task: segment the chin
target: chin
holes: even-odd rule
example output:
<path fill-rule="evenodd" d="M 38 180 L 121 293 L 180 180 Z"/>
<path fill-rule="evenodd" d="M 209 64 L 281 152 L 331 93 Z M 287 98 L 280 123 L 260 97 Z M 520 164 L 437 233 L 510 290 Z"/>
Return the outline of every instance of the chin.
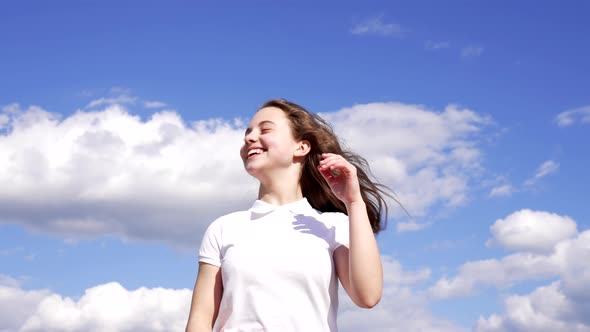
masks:
<path fill-rule="evenodd" d="M 257 178 L 261 171 L 259 168 L 254 167 L 251 165 L 245 164 L 244 167 L 245 171 L 250 175 Z"/>

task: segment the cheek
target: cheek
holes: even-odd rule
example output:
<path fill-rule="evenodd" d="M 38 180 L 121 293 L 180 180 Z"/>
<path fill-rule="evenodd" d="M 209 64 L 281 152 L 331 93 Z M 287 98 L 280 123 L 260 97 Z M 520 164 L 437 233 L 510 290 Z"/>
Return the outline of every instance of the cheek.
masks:
<path fill-rule="evenodd" d="M 246 146 L 244 145 L 240 148 L 239 153 L 240 156 L 243 160 L 245 158 L 246 154 Z"/>

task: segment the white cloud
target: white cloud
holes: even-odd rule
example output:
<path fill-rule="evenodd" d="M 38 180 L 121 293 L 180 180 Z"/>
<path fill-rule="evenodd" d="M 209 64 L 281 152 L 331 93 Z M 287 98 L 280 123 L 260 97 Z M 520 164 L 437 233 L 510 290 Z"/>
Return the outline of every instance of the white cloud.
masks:
<path fill-rule="evenodd" d="M 116 282 L 112 282 L 87 289 L 79 298 L 67 297 L 47 291 L 29 291 L 14 287 L 0 286 L 0 307 L 5 308 L 0 314 L 0 331 L 19 331 L 23 332 L 44 331 L 82 331 L 86 332 L 103 331 L 180 331 L 184 329 L 188 315 L 192 291 L 187 289 L 141 288 L 129 291 Z M 384 277 L 384 292 L 381 302 L 371 310 L 361 309 L 355 306 L 341 288 L 338 324 L 341 331 L 417 331 L 457 332 L 466 330 L 452 323 L 435 317 L 430 313 L 425 297 L 412 291 L 410 286 L 429 279 L 431 274 L 430 269 L 421 269 L 414 271 L 404 271 L 400 264 L 389 256 L 383 256 Z"/>
<path fill-rule="evenodd" d="M 545 256 L 527 253 L 518 253 L 499 259 L 490 259 L 464 263 L 459 269 L 458 275 L 453 278 L 444 277 L 438 280 L 434 286 L 430 288 L 429 292 L 435 299 L 448 298 L 469 296 L 475 294 L 480 288 L 492 286 L 500 288 L 511 287 L 514 283 L 526 280 L 542 280 L 554 276 L 558 268 L 556 262 Z"/>
<path fill-rule="evenodd" d="M 145 108 L 162 108 L 167 106 L 167 104 L 159 101 L 144 101 L 143 103 Z"/>
<path fill-rule="evenodd" d="M 488 196 L 493 197 L 505 196 L 509 196 L 516 190 L 510 184 L 505 184 L 493 188 Z"/>
<path fill-rule="evenodd" d="M 117 283 L 113 282 L 88 289 L 79 299 L 68 297 L 46 291 L 27 291 L 12 287 L 0 287 L 0 305 L 3 309 L 1 315 L 5 315 L 0 321 L 0 331 L 18 331 L 23 332 L 46 331 L 90 331 L 183 331 L 186 324 L 192 291 L 187 289 L 180 290 L 156 288 L 140 288 L 136 290 L 129 291 Z"/>
<path fill-rule="evenodd" d="M 492 314 L 488 318 L 480 317 L 474 329 L 475 332 L 526 332 L 530 331 L 547 332 L 561 331 L 584 332 L 590 332 L 590 298 L 581 303 L 574 300 L 565 293 L 561 281 L 556 281 L 549 285 L 540 287 L 528 295 L 510 295 L 504 301 L 505 315 Z"/>
<path fill-rule="evenodd" d="M 450 322 L 434 317 L 428 309 L 427 299 L 422 294 L 414 292 L 409 286 L 430 278 L 431 272 L 428 268 L 415 271 L 404 271 L 399 263 L 388 256 L 383 256 L 384 276 L 384 287 L 382 299 L 378 305 L 371 310 L 361 309 L 355 306 L 342 289 L 340 293 L 340 306 L 338 320 L 339 330 L 345 332 L 368 331 L 410 331 L 453 332 L 465 331 L 467 330 Z"/>
<path fill-rule="evenodd" d="M 5 332 L 14 332 L 18 331 L 25 321 L 33 314 L 41 300 L 50 294 L 49 292 L 44 290 L 36 291 L 27 291 L 22 289 L 15 285 L 2 285 L 0 282 L 0 309 L 0 331 Z"/>
<path fill-rule="evenodd" d="M 577 234 L 577 227 L 575 221 L 568 217 L 542 211 L 535 211 L 524 209 L 513 213 L 504 219 L 499 219 L 490 228 L 493 238 L 487 241 L 488 245 L 498 245 L 511 250 L 525 251 L 546 253 L 553 251 L 556 244 Z"/>
<path fill-rule="evenodd" d="M 470 58 L 480 56 L 483 52 L 483 47 L 476 45 L 469 45 L 464 47 L 463 47 L 460 54 L 462 58 Z"/>
<path fill-rule="evenodd" d="M 551 160 L 548 160 L 543 163 L 538 169 L 536 175 L 535 173 L 535 178 L 540 178 L 545 176 L 549 174 L 556 173 L 559 168 L 559 164 Z"/>
<path fill-rule="evenodd" d="M 334 113 L 320 114 L 332 124 L 346 144 L 363 155 L 368 161 L 375 176 L 394 190 L 405 207 L 415 216 L 424 215 L 429 207 L 439 203 L 449 206 L 454 206 L 465 203 L 469 180 L 481 169 L 479 151 L 476 138 L 480 130 L 490 120 L 468 109 L 461 109 L 454 105 L 447 106 L 443 112 L 430 111 L 421 106 L 395 103 L 374 103 L 346 108 Z M 391 206 L 398 215 L 402 215 L 401 210 L 392 201 Z"/>
<path fill-rule="evenodd" d="M 437 42 L 429 40 L 427 41 L 426 41 L 424 46 L 426 50 L 436 50 L 448 48 L 450 47 L 450 43 L 445 41 L 446 42 Z"/>
<path fill-rule="evenodd" d="M 106 235 L 113 235 L 128 239 L 165 242 L 193 250 L 200 240 L 202 230 L 215 218 L 228 212 L 247 208 L 258 192 L 256 182 L 244 172 L 238 151 L 243 139 L 243 120 L 204 119 L 187 125 L 175 112 L 156 112 L 147 121 L 132 115 L 121 105 L 112 105 L 100 111 L 80 111 L 63 119 L 36 106 L 23 109 L 12 105 L 7 126 L 11 129 L 0 135 L 0 222 L 18 223 L 44 233 L 56 234 L 69 240 Z M 464 202 L 471 176 L 479 170 L 480 153 L 477 147 L 477 134 L 488 121 L 474 112 L 451 105 L 441 112 L 430 111 L 420 106 L 390 103 L 359 105 L 336 112 L 324 114 L 350 146 L 368 159 L 377 178 L 394 189 L 405 206 L 415 215 L 425 214 L 434 205 L 453 206 Z M 402 211 L 391 201 L 392 215 L 401 215 Z"/>
<path fill-rule="evenodd" d="M 0 130 L 2 129 L 8 124 L 10 119 L 8 115 L 6 114 L 0 114 Z"/>
<path fill-rule="evenodd" d="M 419 231 L 424 229 L 430 226 L 432 224 L 428 223 L 419 223 L 413 220 L 412 221 L 404 222 L 398 222 L 396 225 L 396 230 L 398 233 L 411 232 Z"/>
<path fill-rule="evenodd" d="M 3 274 L 0 274 L 0 286 L 15 287 L 19 287 L 21 283 L 21 281 L 19 280 Z"/>
<path fill-rule="evenodd" d="M 21 112 L 20 111 L 20 105 L 17 103 L 13 103 L 11 104 L 5 105 L 1 107 L 2 112 L 9 114 L 13 114 Z"/>
<path fill-rule="evenodd" d="M 237 129 L 231 123 L 221 120 L 198 121 L 188 127 L 177 114 L 169 112 L 156 113 L 146 121 L 131 115 L 123 107 L 115 105 L 98 112 L 78 112 L 61 121 L 57 116 L 34 106 L 11 117 L 11 131 L 0 139 L 0 208 L 3 212 L 0 221 L 24 224 L 30 228 L 72 239 L 110 234 L 126 238 L 168 242 L 177 245 L 194 247 L 204 227 L 221 214 L 245 207 L 256 193 L 255 183 L 242 169 L 238 152 L 244 129 Z"/>
<path fill-rule="evenodd" d="M 430 294 L 436 298 L 446 298 L 464 296 L 475 294 L 482 288 L 493 286 L 499 288 L 508 288 L 520 282 L 538 280 L 546 280 L 558 277 L 572 299 L 578 297 L 590 300 L 590 290 L 585 287 L 590 281 L 590 266 L 586 262 L 590 261 L 590 231 L 572 234 L 572 228 L 576 229 L 570 218 L 543 212 L 532 212 L 524 210 L 519 213 L 513 214 L 500 223 L 496 223 L 492 228 L 497 233 L 495 241 L 501 241 L 511 248 L 525 250 L 499 259 L 489 259 L 464 263 L 459 269 L 458 274 L 452 278 L 443 277 L 429 290 Z M 533 233 L 541 244 L 534 243 L 533 237 L 529 232 Z M 537 224 L 532 227 L 532 219 L 536 220 Z M 552 231 L 558 235 L 547 234 Z M 494 319 L 490 320 L 489 324 L 493 324 Z M 547 250 L 553 248 L 552 252 Z"/>
<path fill-rule="evenodd" d="M 383 15 L 373 17 L 369 18 L 357 24 L 352 28 L 351 33 L 357 35 L 377 35 L 398 37 L 402 37 L 403 33 L 400 24 L 388 23 L 383 22 Z"/>
<path fill-rule="evenodd" d="M 559 113 L 556 117 L 555 120 L 559 127 L 564 127 L 569 126 L 579 121 L 584 124 L 590 124 L 590 106 L 586 106 L 578 108 Z"/>
<path fill-rule="evenodd" d="M 552 160 L 547 160 L 537 168 L 537 170 L 534 176 L 526 181 L 525 180 L 525 185 L 529 186 L 534 184 L 538 180 L 546 176 L 557 172 L 559 169 L 560 164 Z"/>
<path fill-rule="evenodd" d="M 107 98 L 103 97 L 92 101 L 87 104 L 85 108 L 87 108 L 87 109 L 105 105 L 118 105 L 131 104 L 135 104 L 138 98 L 136 97 L 131 96 L 127 95 L 119 95 L 121 96 L 111 98 Z"/>

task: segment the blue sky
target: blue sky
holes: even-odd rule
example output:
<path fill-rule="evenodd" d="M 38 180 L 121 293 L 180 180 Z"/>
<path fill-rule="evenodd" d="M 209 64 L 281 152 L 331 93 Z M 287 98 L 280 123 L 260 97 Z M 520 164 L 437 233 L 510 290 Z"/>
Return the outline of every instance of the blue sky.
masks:
<path fill-rule="evenodd" d="M 590 332 L 590 294 L 575 287 L 590 281 L 590 269 L 580 262 L 590 257 L 588 186 L 590 106 L 590 48 L 588 44 L 590 4 L 584 1 L 549 2 L 527 1 L 446 1 L 323 3 L 283 1 L 236 2 L 140 1 L 56 1 L 27 1 L 0 4 L 0 304 L 0 331 L 90 331 L 106 325 L 112 330 L 168 330 L 154 327 L 163 324 L 173 331 L 183 326 L 197 269 L 196 253 L 204 227 L 220 214 L 248 207 L 256 196 L 255 184 L 241 169 L 238 152 L 244 124 L 260 104 L 271 98 L 288 98 L 327 118 L 347 144 L 369 160 L 378 179 L 393 188 L 417 219 L 411 223 L 394 204 L 387 229 L 378 238 L 386 269 L 386 290 L 381 305 L 372 311 L 359 311 L 343 298 L 340 319 L 341 330 L 512 331 L 571 329 Z M 137 322 L 85 303 L 112 303 L 126 299 L 126 315 L 152 318 L 151 322 Z M 171 312 L 135 299 L 139 298 L 151 303 L 179 303 Z M 69 300 L 81 318 L 56 314 L 68 308 Z M 555 311 L 539 304 L 542 297 Z"/>

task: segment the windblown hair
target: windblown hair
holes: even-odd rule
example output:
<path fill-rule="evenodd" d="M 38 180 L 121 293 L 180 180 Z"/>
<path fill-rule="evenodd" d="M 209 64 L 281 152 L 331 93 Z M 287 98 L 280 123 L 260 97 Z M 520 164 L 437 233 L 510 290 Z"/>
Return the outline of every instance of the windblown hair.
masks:
<path fill-rule="evenodd" d="M 371 175 L 367 161 L 357 154 L 343 148 L 331 126 L 319 116 L 308 111 L 301 106 L 283 99 L 275 99 L 266 102 L 260 109 L 268 107 L 276 107 L 285 112 L 289 119 L 294 138 L 299 141 L 305 140 L 310 143 L 311 148 L 304 161 L 300 178 L 300 182 L 303 196 L 307 198 L 312 207 L 323 212 L 342 212 L 348 215 L 344 203 L 335 196 L 318 169 L 322 153 L 332 153 L 341 155 L 350 163 L 356 167 L 362 197 L 367 207 L 367 212 L 372 229 L 375 234 L 385 229 L 387 218 L 388 208 L 384 198 L 386 196 L 394 198 L 387 192 L 387 187 L 372 180 Z"/>

